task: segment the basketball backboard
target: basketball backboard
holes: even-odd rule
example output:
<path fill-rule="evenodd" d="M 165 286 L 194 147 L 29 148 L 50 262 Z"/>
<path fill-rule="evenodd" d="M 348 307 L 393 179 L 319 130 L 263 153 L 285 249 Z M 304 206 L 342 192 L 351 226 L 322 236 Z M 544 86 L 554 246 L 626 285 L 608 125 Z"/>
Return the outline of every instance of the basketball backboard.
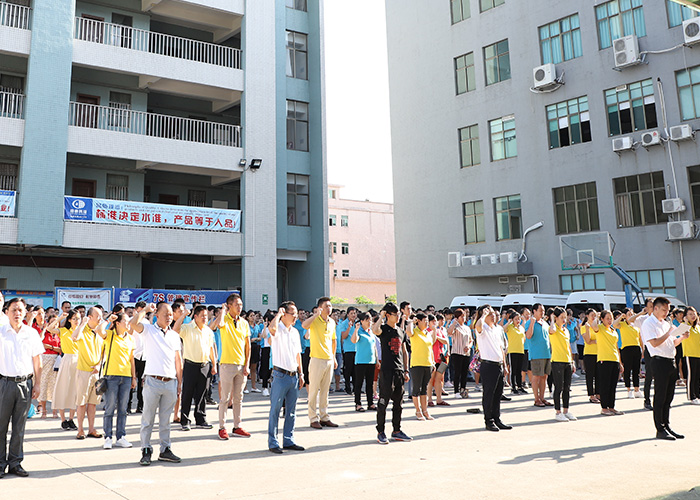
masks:
<path fill-rule="evenodd" d="M 595 232 L 565 235 L 560 236 L 560 244 L 561 266 L 562 270 L 571 270 L 585 268 L 591 268 L 596 269 L 613 267 L 613 253 L 615 244 L 608 231 Z"/>

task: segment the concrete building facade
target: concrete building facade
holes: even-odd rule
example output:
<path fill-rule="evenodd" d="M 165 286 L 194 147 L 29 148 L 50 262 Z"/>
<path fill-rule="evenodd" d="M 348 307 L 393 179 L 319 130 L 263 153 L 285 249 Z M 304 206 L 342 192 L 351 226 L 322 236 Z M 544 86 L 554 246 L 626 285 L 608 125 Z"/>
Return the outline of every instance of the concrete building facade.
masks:
<path fill-rule="evenodd" d="M 0 216 L 0 288 L 51 291 L 56 285 L 200 289 L 241 289 L 247 307 L 275 307 L 279 300 L 291 298 L 306 306 L 328 290 L 328 275 L 322 0 L 112 0 L 100 1 L 50 0 L 1 0 L 0 5 L 0 188 L 14 207 Z M 79 221 L 67 216 L 71 200 L 80 205 L 113 206 L 117 217 Z M 181 225 L 159 224 L 136 212 L 121 218 L 124 202 L 151 212 L 173 213 Z M 219 216 L 232 225 L 226 231 L 206 223 Z"/>
<path fill-rule="evenodd" d="M 454 295 L 530 292 L 538 280 L 541 293 L 567 293 L 574 290 L 621 289 L 622 283 L 611 270 L 561 271 L 559 236 L 608 230 L 616 244 L 614 262 L 632 274 L 647 292 L 667 292 L 696 305 L 700 300 L 700 243 L 696 239 L 700 209 L 700 148 L 695 140 L 669 141 L 669 127 L 684 125 L 699 129 L 700 107 L 693 93 L 699 91 L 700 52 L 685 46 L 683 23 L 696 14 L 670 1 L 622 0 L 581 2 L 494 0 L 440 0 L 427 5 L 419 0 L 386 0 L 390 87 L 397 260 L 398 297 L 420 303 L 447 304 Z M 614 39 L 634 34 L 640 50 L 625 68 L 616 68 Z M 540 90 L 534 88 L 533 69 L 553 62 L 558 80 Z M 688 231 L 685 241 L 669 241 L 668 221 L 680 221 Z M 663 213 L 662 200 L 680 197 L 686 210 L 672 214 Z M 525 230 L 540 221 L 544 224 L 526 237 L 526 262 L 519 259 Z M 425 228 L 430 238 L 417 239 L 417 230 Z M 474 263 L 469 256 L 495 255 Z M 612 142 L 617 139 L 623 150 L 616 154 Z"/>

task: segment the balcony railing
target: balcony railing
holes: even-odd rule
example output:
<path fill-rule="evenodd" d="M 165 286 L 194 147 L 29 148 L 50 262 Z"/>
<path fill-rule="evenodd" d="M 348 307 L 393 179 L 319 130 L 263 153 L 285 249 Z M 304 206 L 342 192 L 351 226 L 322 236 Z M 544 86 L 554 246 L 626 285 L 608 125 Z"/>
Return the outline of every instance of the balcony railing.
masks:
<path fill-rule="evenodd" d="M 24 103 L 25 95 L 10 91 L 8 92 L 0 86 L 0 118 L 11 118 L 22 119 L 24 116 Z"/>
<path fill-rule="evenodd" d="M 80 127 L 92 128 L 162 138 L 233 147 L 241 147 L 241 126 L 233 125 L 132 110 L 119 107 L 110 107 L 74 102 L 70 102 L 70 110 L 69 125 Z"/>
<path fill-rule="evenodd" d="M 237 69 L 241 69 L 241 50 L 216 44 L 169 35 L 91 19 L 76 17 L 75 34 L 75 39 L 139 51 Z"/>
<path fill-rule="evenodd" d="M 31 13 L 31 8 L 25 6 L 13 4 L 13 3 L 0 2 L 0 26 L 29 30 L 30 29 Z"/>

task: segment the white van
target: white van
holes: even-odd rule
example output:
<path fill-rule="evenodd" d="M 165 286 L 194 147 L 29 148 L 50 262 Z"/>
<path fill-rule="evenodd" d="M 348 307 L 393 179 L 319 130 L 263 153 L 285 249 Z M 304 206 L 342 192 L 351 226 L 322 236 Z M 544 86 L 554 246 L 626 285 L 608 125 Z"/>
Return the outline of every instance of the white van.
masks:
<path fill-rule="evenodd" d="M 622 310 L 627 307 L 625 293 L 622 291 L 584 291 L 580 292 L 573 292 L 569 295 L 565 306 L 572 309 L 576 315 L 590 308 L 600 311 L 605 309 L 611 311 Z M 671 303 L 671 308 L 685 305 L 675 297 L 667 294 L 653 294 L 651 293 L 645 296 L 654 298 L 659 297 L 666 297 Z M 640 302 L 639 298 L 635 297 L 633 306 L 635 311 L 639 311 L 645 305 Z"/>
<path fill-rule="evenodd" d="M 505 296 L 501 305 L 501 311 L 505 311 L 511 308 L 516 310 L 519 312 L 526 307 L 532 309 L 533 304 L 540 303 L 547 309 L 551 307 L 565 307 L 567 299 L 566 295 L 544 294 L 510 294 Z"/>
<path fill-rule="evenodd" d="M 503 297 L 497 296 L 458 296 L 453 299 L 450 305 L 450 309 L 462 308 L 463 309 L 469 309 L 470 314 L 475 312 L 480 306 L 488 304 L 495 309 L 499 309 L 503 300 Z"/>

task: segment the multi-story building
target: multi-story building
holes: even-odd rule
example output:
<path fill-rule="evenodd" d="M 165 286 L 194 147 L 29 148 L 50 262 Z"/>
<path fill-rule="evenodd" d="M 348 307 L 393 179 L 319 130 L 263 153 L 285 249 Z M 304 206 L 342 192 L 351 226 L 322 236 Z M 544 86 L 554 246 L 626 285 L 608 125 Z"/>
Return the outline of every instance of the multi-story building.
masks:
<path fill-rule="evenodd" d="M 567 293 L 574 290 L 621 289 L 622 283 L 611 270 L 562 271 L 559 249 L 560 236 L 607 230 L 616 243 L 614 262 L 626 270 L 650 293 L 667 292 L 691 303 L 700 304 L 700 243 L 696 238 L 700 214 L 700 150 L 697 142 L 669 140 L 686 137 L 690 128 L 700 128 L 700 51 L 682 46 L 696 42 L 698 25 L 682 27 L 696 13 L 669 0 L 600 0 L 583 2 L 498 0 L 438 0 L 428 6 L 419 0 L 386 0 L 394 178 L 398 292 L 401 299 L 445 304 L 455 295 L 530 292 L 538 280 L 541 293 Z M 686 210 L 670 214 L 664 212 L 662 199 L 681 198 Z M 525 230 L 541 221 L 543 225 L 527 235 L 526 261 L 519 259 Z M 468 256 L 489 255 L 488 263 L 472 265 Z M 669 220 L 676 221 L 674 233 L 666 227 Z"/>
<path fill-rule="evenodd" d="M 339 196 L 342 186 L 329 184 L 328 192 L 330 273 L 331 277 L 331 295 L 353 303 L 357 297 L 363 296 L 379 304 L 383 304 L 387 298 L 396 293 L 393 205 L 389 203 L 344 199 Z"/>
<path fill-rule="evenodd" d="M 7 209 L 0 220 L 0 288 L 52 290 L 55 285 L 196 289 L 241 289 L 247 307 L 275 307 L 279 299 L 292 298 L 306 305 L 328 290 L 322 0 L 103 0 L 0 0 L 0 184 Z"/>

